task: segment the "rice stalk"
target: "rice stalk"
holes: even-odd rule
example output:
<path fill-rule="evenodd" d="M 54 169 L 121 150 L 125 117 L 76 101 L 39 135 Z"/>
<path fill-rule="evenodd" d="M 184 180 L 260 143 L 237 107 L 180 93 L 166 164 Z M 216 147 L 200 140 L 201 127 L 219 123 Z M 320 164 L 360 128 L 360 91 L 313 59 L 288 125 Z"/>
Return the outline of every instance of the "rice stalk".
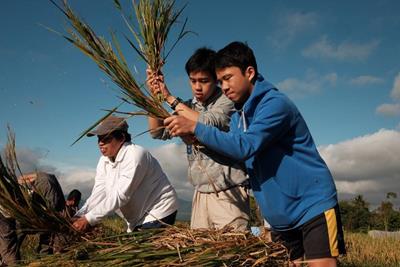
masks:
<path fill-rule="evenodd" d="M 125 37 L 131 46 L 148 65 L 153 73 L 160 73 L 161 69 L 165 63 L 167 58 L 178 42 L 190 32 L 185 30 L 187 20 L 186 18 L 181 29 L 176 39 L 171 47 L 167 52 L 166 45 L 169 34 L 174 25 L 178 23 L 178 19 L 184 10 L 185 6 L 178 10 L 174 11 L 175 0 L 140 0 L 138 1 L 132 1 L 133 8 L 135 12 L 137 27 L 123 14 L 122 15 L 128 27 L 134 38 L 135 42 L 130 40 L 126 35 Z M 123 12 L 118 0 L 114 0 L 118 9 Z"/>
<path fill-rule="evenodd" d="M 8 127 L 8 141 L 5 147 L 5 161 L 0 154 L 0 210 L 3 215 L 14 218 L 18 221 L 23 230 L 42 232 L 67 233 L 75 234 L 76 233 L 68 219 L 62 216 L 62 214 L 48 207 L 47 202 L 41 195 L 35 192 L 35 197 L 33 199 L 33 192 L 34 188 L 30 187 L 26 184 L 19 184 L 16 172 L 17 169 L 21 174 L 16 156 L 15 139 L 15 134 Z"/>
<path fill-rule="evenodd" d="M 114 33 L 111 33 L 112 39 L 110 43 L 103 37 L 98 36 L 90 26 L 77 16 L 73 10 L 68 5 L 66 0 L 63 1 L 63 6 L 61 7 L 52 0 L 50 0 L 66 17 L 69 23 L 70 27 L 66 29 L 67 35 L 62 35 L 65 39 L 94 61 L 101 70 L 119 87 L 122 99 L 127 102 L 147 112 L 148 114 L 161 119 L 168 117 L 169 113 L 156 98 L 151 95 L 146 88 L 142 87 L 135 79 L 129 68 L 125 58 L 122 52 L 118 41 Z"/>
<path fill-rule="evenodd" d="M 234 232 L 228 227 L 218 230 L 191 230 L 186 226 L 178 225 L 160 229 L 147 230 L 111 236 L 105 236 L 98 232 L 79 246 L 75 246 L 66 253 L 40 259 L 41 266 L 57 264 L 70 264 L 94 266 L 107 266 L 111 264 L 115 266 L 289 266 L 287 251 L 282 245 L 268 241 L 265 236 L 256 237 L 247 232 L 240 233 Z M 85 255 L 85 259 L 80 259 L 75 255 Z"/>

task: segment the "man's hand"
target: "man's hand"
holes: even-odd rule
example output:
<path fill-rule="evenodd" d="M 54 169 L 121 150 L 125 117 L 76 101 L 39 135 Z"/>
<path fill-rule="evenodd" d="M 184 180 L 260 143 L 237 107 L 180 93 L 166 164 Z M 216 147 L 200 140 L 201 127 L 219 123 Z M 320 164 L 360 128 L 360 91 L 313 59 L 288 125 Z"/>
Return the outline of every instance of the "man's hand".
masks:
<path fill-rule="evenodd" d="M 164 81 L 164 77 L 162 73 L 157 74 L 153 72 L 150 68 L 146 68 L 146 73 L 147 77 L 146 82 L 147 87 L 148 87 L 153 95 L 156 95 L 161 93 L 163 95 L 164 99 L 167 99 L 171 95 Z"/>
<path fill-rule="evenodd" d="M 87 231 L 90 227 L 90 225 L 85 216 L 82 216 L 73 222 L 73 227 L 77 230 L 83 232 Z"/>
<path fill-rule="evenodd" d="M 176 115 L 167 118 L 164 120 L 164 124 L 169 131 L 172 137 L 173 136 L 183 136 L 191 134 L 194 134 L 194 132 L 197 122 L 195 121 L 190 120 L 182 116 L 178 116 Z"/>

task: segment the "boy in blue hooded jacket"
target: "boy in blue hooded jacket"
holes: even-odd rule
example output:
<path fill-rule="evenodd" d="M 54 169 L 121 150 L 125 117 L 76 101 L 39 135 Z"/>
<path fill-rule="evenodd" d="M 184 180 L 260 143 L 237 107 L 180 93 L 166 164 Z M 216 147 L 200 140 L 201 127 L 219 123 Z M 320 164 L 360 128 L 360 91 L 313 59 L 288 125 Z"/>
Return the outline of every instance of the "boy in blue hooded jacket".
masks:
<path fill-rule="evenodd" d="M 225 95 L 235 103 L 236 112 L 231 119 L 229 132 L 224 132 L 196 121 L 190 120 L 181 116 L 172 116 L 163 121 L 173 136 L 182 136 L 193 133 L 202 144 L 238 162 L 245 162 L 252 189 L 262 214 L 271 225 L 273 241 L 281 241 L 289 248 L 290 258 L 297 265 L 304 256 L 310 266 L 337 266 L 336 257 L 345 253 L 336 189 L 332 176 L 327 166 L 319 154 L 304 119 L 292 101 L 258 74 L 256 60 L 252 50 L 245 43 L 233 42 L 217 52 L 216 71 L 219 84 Z"/>

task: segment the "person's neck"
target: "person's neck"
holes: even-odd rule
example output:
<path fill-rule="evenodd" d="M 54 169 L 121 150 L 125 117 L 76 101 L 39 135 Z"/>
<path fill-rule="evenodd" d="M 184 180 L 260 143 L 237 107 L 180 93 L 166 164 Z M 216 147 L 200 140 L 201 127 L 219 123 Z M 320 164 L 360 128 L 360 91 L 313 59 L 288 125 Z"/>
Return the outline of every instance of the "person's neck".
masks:
<path fill-rule="evenodd" d="M 121 148 L 125 142 L 125 141 L 121 143 L 117 152 L 114 156 L 109 157 L 109 160 L 113 163 L 114 163 L 116 158 L 118 154 L 121 149 Z"/>

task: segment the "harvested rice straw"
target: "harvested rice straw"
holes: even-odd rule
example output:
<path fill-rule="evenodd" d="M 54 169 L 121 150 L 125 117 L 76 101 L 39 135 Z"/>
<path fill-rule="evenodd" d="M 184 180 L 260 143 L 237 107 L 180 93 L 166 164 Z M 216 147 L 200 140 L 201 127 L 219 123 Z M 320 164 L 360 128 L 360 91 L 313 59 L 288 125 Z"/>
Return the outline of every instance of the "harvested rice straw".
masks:
<path fill-rule="evenodd" d="M 5 148 L 5 161 L 0 155 L 0 209 L 2 214 L 16 219 L 24 230 L 35 231 L 39 232 L 46 231 L 57 233 L 67 233 L 74 234 L 76 233 L 69 221 L 56 211 L 51 209 L 45 204 L 46 200 L 39 194 L 35 192 L 35 200 L 33 200 L 33 195 L 30 188 L 26 185 L 20 184 L 18 182 L 18 178 L 16 174 L 16 169 L 20 172 L 16 156 L 15 141 L 15 135 L 9 127 L 8 132 L 8 142 Z"/>
<path fill-rule="evenodd" d="M 279 244 L 267 241 L 263 236 L 256 237 L 247 232 L 240 233 L 232 232 L 230 228 L 226 228 L 219 230 L 191 230 L 184 226 L 179 225 L 160 229 L 147 230 L 108 237 L 103 236 L 93 239 L 72 248 L 67 253 L 41 259 L 42 266 L 61 263 L 65 266 L 73 265 L 106 266 L 111 264 L 115 266 L 288 266 L 289 262 L 286 248 Z"/>
<path fill-rule="evenodd" d="M 185 20 L 177 38 L 171 47 L 167 52 L 165 48 L 170 31 L 174 25 L 178 23 L 178 19 L 185 7 L 182 8 L 175 12 L 174 7 L 175 1 L 171 0 L 141 0 L 137 1 L 131 1 L 135 12 L 136 21 L 138 26 L 136 28 L 133 22 L 127 19 L 125 15 L 122 15 L 127 25 L 134 37 L 136 44 L 130 40 L 127 36 L 125 36 L 132 47 L 149 66 L 153 73 L 160 73 L 161 69 L 170 53 L 176 45 L 184 36 L 190 32 L 185 30 L 187 19 Z M 122 12 L 121 6 L 118 0 L 114 0 L 118 9 Z M 159 95 L 162 99 L 162 94 Z"/>
<path fill-rule="evenodd" d="M 61 10 L 68 20 L 71 28 L 66 29 L 68 35 L 62 36 L 95 62 L 102 71 L 120 88 L 121 98 L 125 101 L 147 112 L 148 116 L 153 116 L 162 119 L 168 117 L 169 114 L 158 100 L 154 97 L 146 90 L 142 91 L 140 86 L 135 79 L 130 70 L 117 40 L 116 36 L 112 33 L 112 41 L 108 42 L 102 37 L 97 36 L 90 26 L 81 20 L 73 11 L 64 0 L 62 8 L 52 0 L 49 0 Z"/>

